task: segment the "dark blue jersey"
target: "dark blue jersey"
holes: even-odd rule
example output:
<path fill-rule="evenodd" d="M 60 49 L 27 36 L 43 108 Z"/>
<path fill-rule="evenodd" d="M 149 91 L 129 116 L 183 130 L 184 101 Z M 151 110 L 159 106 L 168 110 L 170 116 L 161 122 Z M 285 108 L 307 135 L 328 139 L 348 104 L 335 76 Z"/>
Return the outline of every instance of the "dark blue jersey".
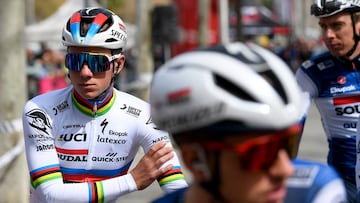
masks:
<path fill-rule="evenodd" d="M 309 60 L 304 62 L 298 70 L 296 74 L 297 81 L 304 91 L 309 93 L 310 97 L 315 103 L 320 114 L 323 127 L 325 133 L 329 144 L 328 163 L 336 168 L 336 169 L 342 176 L 351 178 L 355 184 L 355 171 L 357 156 L 356 151 L 357 124 L 360 113 L 360 78 L 359 74 L 360 66 L 360 56 L 351 61 L 339 59 L 326 52 L 324 54 L 314 57 Z"/>

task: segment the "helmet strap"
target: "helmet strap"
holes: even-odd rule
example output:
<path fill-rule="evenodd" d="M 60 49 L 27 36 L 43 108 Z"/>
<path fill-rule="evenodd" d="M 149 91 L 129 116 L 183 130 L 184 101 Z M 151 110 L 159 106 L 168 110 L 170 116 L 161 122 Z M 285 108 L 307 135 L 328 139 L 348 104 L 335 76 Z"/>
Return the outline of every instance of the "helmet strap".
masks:
<path fill-rule="evenodd" d="M 112 87 L 112 81 L 108 86 L 108 87 L 103 90 L 100 94 L 92 99 L 89 99 L 89 100 L 94 102 L 102 100 L 107 94 Z"/>
<path fill-rule="evenodd" d="M 220 152 L 214 152 L 213 154 L 215 159 L 213 169 L 211 172 L 211 176 L 209 179 L 204 181 L 200 183 L 200 186 L 213 195 L 214 198 L 220 202 L 226 203 L 227 202 L 223 197 L 223 196 L 220 191 L 220 187 L 221 183 L 220 178 Z"/>
<path fill-rule="evenodd" d="M 353 32 L 354 38 L 353 36 L 354 41 L 354 45 L 353 46 L 345 55 L 346 57 L 350 57 L 354 52 L 357 47 L 358 43 L 360 39 L 360 36 L 356 33 L 355 22 L 353 12 L 350 13 L 352 22 Z"/>
<path fill-rule="evenodd" d="M 115 74 L 115 61 L 116 60 L 112 61 L 113 67 L 113 74 L 114 74 L 111 80 L 111 84 L 109 85 L 112 85 L 115 81 L 117 77 L 118 74 Z M 112 55 L 119 54 L 123 55 L 122 48 L 118 49 L 115 49 L 111 50 Z"/>

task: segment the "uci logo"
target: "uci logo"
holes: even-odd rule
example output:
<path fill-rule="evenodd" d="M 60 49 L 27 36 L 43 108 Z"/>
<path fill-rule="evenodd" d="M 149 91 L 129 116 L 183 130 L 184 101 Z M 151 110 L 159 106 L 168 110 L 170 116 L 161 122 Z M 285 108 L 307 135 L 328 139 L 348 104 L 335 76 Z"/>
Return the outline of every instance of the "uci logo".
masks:
<path fill-rule="evenodd" d="M 64 141 L 68 142 L 70 141 L 83 142 L 81 141 L 85 142 L 87 137 L 87 134 L 85 133 L 78 133 L 74 134 L 72 133 L 70 134 L 61 134 L 58 139 L 58 141 Z"/>

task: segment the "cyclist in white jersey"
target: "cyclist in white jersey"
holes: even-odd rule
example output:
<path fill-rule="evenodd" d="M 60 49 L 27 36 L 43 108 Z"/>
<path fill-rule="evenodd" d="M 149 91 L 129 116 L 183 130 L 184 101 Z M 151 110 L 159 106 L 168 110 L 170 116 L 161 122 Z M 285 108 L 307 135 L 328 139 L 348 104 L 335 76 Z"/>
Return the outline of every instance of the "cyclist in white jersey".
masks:
<path fill-rule="evenodd" d="M 299 84 L 303 90 L 309 93 L 310 97 L 315 103 L 320 114 L 322 123 L 328 142 L 329 149 L 328 156 L 328 164 L 334 166 L 344 180 L 349 197 L 349 202 L 360 202 L 359 196 L 356 194 L 360 192 L 360 168 L 358 144 L 359 142 L 357 130 L 357 124 L 360 113 L 360 82 L 359 72 L 360 64 L 360 48 L 359 44 L 360 20 L 360 2 L 353 0 L 335 0 L 329 1 L 315 0 L 311 8 L 311 14 L 317 17 L 324 41 L 328 51 L 319 55 L 315 56 L 304 62 L 297 71 L 296 76 Z"/>
<path fill-rule="evenodd" d="M 154 201 L 154 203 L 208 203 L 213 202 L 222 203 L 262 203 L 277 202 L 298 203 L 335 203 L 346 202 L 346 194 L 344 185 L 342 180 L 334 169 L 328 165 L 309 161 L 295 160 L 291 162 L 291 158 L 296 157 L 298 141 L 302 128 L 301 118 L 307 103 L 307 98 L 298 85 L 293 74 L 284 62 L 278 57 L 269 51 L 256 45 L 237 42 L 188 52 L 175 57 L 163 65 L 155 72 L 150 91 L 150 101 L 154 122 L 159 128 L 169 131 L 178 145 L 179 145 L 184 163 L 191 173 L 193 178 L 192 184 L 188 187 L 166 195 Z"/>
<path fill-rule="evenodd" d="M 122 20 L 116 15 L 110 11 L 102 8 L 86 8 L 75 12 L 67 22 L 63 29 L 62 40 L 67 49 L 65 64 L 69 71 L 69 75 L 72 85 L 66 88 L 35 97 L 27 102 L 24 109 L 23 122 L 27 161 L 30 175 L 31 187 L 30 201 L 35 203 L 44 202 L 113 202 L 120 196 L 138 190 L 143 190 L 156 179 L 164 192 L 170 192 L 187 186 L 177 156 L 172 148 L 168 133 L 157 129 L 150 116 L 150 106 L 145 101 L 113 88 L 113 80 L 123 67 L 125 58 L 123 54 L 127 38 L 126 28 Z M 145 154 L 136 166 L 133 162 L 140 146 L 144 149 Z"/>

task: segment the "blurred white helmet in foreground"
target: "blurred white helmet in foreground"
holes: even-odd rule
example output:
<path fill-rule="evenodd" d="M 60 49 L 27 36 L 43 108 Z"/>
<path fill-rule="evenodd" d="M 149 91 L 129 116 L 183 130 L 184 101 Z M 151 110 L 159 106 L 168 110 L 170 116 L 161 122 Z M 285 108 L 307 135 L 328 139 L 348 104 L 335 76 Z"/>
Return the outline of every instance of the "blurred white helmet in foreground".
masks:
<path fill-rule="evenodd" d="M 219 131 L 219 135 L 269 130 L 279 130 L 287 128 L 292 125 L 298 123 L 304 109 L 305 98 L 297 83 L 293 74 L 290 69 L 279 57 L 267 50 L 256 45 L 237 42 L 224 46 L 219 46 L 188 52 L 175 57 L 158 69 L 154 76 L 151 88 L 150 99 L 153 120 L 158 127 L 173 134 L 197 131 L 211 132 L 215 136 Z"/>

